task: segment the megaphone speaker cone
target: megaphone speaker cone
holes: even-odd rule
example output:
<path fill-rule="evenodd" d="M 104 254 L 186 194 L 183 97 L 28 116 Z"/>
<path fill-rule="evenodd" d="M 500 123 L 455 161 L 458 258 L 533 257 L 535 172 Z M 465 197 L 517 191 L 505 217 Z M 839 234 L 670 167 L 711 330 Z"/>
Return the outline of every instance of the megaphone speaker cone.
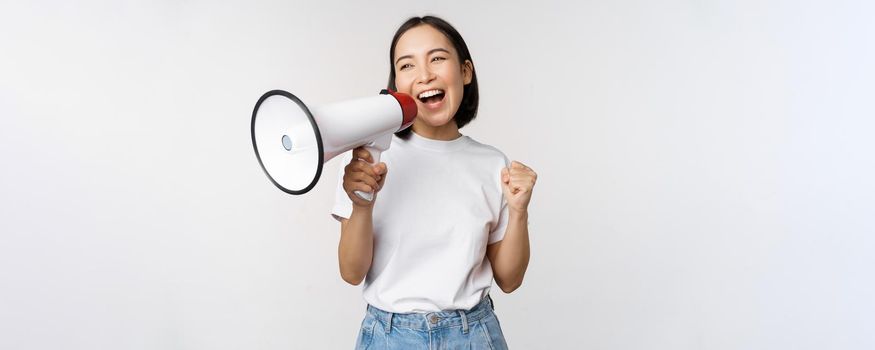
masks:
<path fill-rule="evenodd" d="M 273 90 L 263 94 L 256 104 L 252 115 L 251 126 L 251 137 L 256 156 L 261 167 L 272 183 L 285 192 L 296 195 L 306 193 L 314 187 L 321 175 L 323 164 L 323 143 L 318 126 L 309 109 L 294 94 L 281 90 Z"/>

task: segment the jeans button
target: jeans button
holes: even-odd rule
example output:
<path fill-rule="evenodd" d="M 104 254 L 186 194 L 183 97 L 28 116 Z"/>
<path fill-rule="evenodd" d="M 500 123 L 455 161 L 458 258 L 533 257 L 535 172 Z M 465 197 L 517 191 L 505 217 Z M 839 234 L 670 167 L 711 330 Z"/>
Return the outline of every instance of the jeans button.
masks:
<path fill-rule="evenodd" d="M 432 324 L 436 324 L 438 321 L 439 320 L 438 316 L 434 315 L 431 315 L 430 320 Z"/>

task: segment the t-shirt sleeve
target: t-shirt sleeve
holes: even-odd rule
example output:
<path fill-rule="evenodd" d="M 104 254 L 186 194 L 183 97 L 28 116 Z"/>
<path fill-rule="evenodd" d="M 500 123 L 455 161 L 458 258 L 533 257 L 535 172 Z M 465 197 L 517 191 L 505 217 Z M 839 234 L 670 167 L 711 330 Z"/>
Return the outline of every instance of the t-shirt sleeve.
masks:
<path fill-rule="evenodd" d="M 508 220 L 508 213 L 507 204 L 505 199 L 502 194 L 501 206 L 499 218 L 497 223 L 491 231 L 488 240 L 488 244 L 492 244 L 503 240 L 507 228 Z"/>
<path fill-rule="evenodd" d="M 343 183 L 344 167 L 351 161 L 351 150 L 341 156 L 341 165 L 339 171 L 338 181 L 336 189 L 334 205 L 331 210 L 331 216 L 339 222 L 343 219 L 348 219 L 352 212 L 352 202 L 347 195 L 343 188 Z"/>
<path fill-rule="evenodd" d="M 498 169 L 499 173 L 497 176 L 499 189 L 501 194 L 500 205 L 498 220 L 491 230 L 488 237 L 488 244 L 492 244 L 500 241 L 504 238 L 508 223 L 508 212 L 507 201 L 503 193 L 501 186 L 504 186 L 501 182 L 501 174 L 500 176 L 501 169 Z M 510 166 L 510 162 L 508 158 L 502 154 L 506 168 Z"/>

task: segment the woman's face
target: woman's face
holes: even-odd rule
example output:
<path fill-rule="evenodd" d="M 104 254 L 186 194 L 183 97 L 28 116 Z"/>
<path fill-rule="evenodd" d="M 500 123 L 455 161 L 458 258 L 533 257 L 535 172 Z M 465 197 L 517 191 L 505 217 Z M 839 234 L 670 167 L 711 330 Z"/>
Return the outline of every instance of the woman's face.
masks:
<path fill-rule="evenodd" d="M 394 62 L 396 91 L 412 95 L 417 103 L 418 111 L 417 120 L 425 123 L 432 127 L 440 127 L 450 122 L 457 111 L 462 100 L 464 85 L 470 83 L 472 78 L 471 61 L 460 62 L 456 51 L 447 37 L 442 33 L 429 25 L 420 25 L 405 32 L 396 43 Z"/>

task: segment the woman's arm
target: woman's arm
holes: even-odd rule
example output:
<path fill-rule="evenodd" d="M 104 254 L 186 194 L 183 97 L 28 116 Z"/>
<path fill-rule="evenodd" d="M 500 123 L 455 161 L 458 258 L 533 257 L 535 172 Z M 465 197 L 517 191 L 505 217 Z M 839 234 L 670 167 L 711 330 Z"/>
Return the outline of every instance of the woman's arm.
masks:
<path fill-rule="evenodd" d="M 338 253 L 340 273 L 344 281 L 353 285 L 359 285 L 367 274 L 371 265 L 373 253 L 372 207 L 366 207 L 354 206 L 349 219 L 343 219 L 341 222 L 341 236 L 338 249 Z"/>
<path fill-rule="evenodd" d="M 374 203 L 377 199 L 377 195 L 383 184 L 387 173 L 387 167 L 385 163 L 380 163 L 375 166 L 369 165 L 372 160 L 370 153 L 361 146 L 353 150 L 353 156 L 349 164 L 345 167 L 343 179 L 343 188 L 352 202 L 352 211 L 349 219 L 341 219 L 341 236 L 338 249 L 339 268 L 342 279 L 353 285 L 359 285 L 367 274 L 371 265 L 373 254 L 373 227 L 372 216 Z M 354 194 L 355 190 L 374 193 L 373 201 L 367 201 Z"/>
<path fill-rule="evenodd" d="M 490 261 L 496 282 L 501 290 L 506 293 L 510 293 L 521 286 L 529 261 L 530 255 L 530 251 L 527 222 L 528 218 L 527 212 L 517 213 L 511 212 L 509 216 L 509 220 L 505 235 L 502 241 L 487 246 L 487 256 Z"/>
<path fill-rule="evenodd" d="M 530 201 L 532 191 L 537 179 L 537 174 L 530 168 L 519 162 L 514 161 L 509 168 L 502 169 L 501 177 L 503 193 L 507 201 L 508 217 L 508 223 L 503 240 L 487 246 L 487 256 L 493 269 L 493 276 L 501 290 L 507 293 L 511 293 L 521 285 L 530 259 L 530 250 L 528 230 L 528 205 Z"/>

